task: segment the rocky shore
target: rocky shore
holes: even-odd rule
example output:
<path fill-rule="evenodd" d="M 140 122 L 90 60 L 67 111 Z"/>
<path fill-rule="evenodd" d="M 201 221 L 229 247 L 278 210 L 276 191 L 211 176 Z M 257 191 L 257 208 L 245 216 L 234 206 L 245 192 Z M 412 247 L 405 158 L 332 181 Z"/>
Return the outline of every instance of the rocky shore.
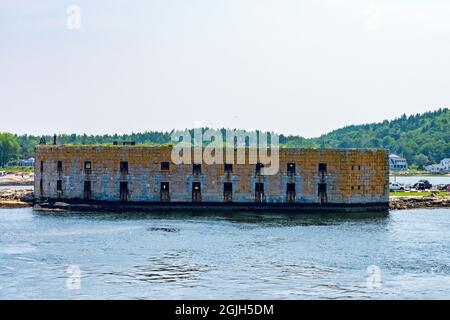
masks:
<path fill-rule="evenodd" d="M 22 190 L 11 189 L 0 189 L 0 208 L 16 208 L 29 207 L 33 205 L 34 201 L 33 189 L 20 189 Z"/>
<path fill-rule="evenodd" d="M 412 209 L 419 208 L 450 208 L 450 196 L 443 197 L 441 196 L 431 196 L 427 197 L 421 196 L 398 196 L 390 198 L 390 209 L 393 210 Z M 18 190 L 9 188 L 0 189 L 0 208 L 14 208 L 29 207 L 33 205 L 34 202 L 33 189 L 24 189 Z"/>
<path fill-rule="evenodd" d="M 30 185 L 30 186 L 34 184 L 34 174 L 32 173 L 26 174 L 28 173 L 7 173 L 1 176 L 0 177 L 0 186 L 26 186 Z"/>
<path fill-rule="evenodd" d="M 411 209 L 420 208 L 450 208 L 450 196 L 443 197 L 439 196 L 430 196 L 426 197 L 422 196 L 399 196 L 397 197 L 390 197 L 390 209 L 393 210 Z"/>

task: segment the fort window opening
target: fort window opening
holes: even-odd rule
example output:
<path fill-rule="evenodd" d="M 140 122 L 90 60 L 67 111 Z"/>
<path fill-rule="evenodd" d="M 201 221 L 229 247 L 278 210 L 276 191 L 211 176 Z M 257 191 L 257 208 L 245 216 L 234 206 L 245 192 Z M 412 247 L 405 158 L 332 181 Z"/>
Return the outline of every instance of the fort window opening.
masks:
<path fill-rule="evenodd" d="M 319 173 L 326 173 L 327 171 L 327 164 L 325 163 L 319 163 L 318 166 Z"/>
<path fill-rule="evenodd" d="M 58 161 L 57 164 L 57 172 L 60 173 L 62 172 L 62 161 Z"/>
<path fill-rule="evenodd" d="M 161 162 L 161 167 L 160 167 L 162 171 L 168 171 L 170 168 L 170 163 L 168 162 Z"/>
<path fill-rule="evenodd" d="M 40 172 L 43 173 L 44 169 L 44 161 L 40 161 Z"/>
<path fill-rule="evenodd" d="M 92 161 L 85 161 L 84 165 L 84 169 L 87 170 L 91 170 L 92 165 L 91 162 Z"/>
<path fill-rule="evenodd" d="M 295 202 L 296 193 L 295 188 L 295 183 L 288 183 L 287 186 L 287 202 Z"/>
<path fill-rule="evenodd" d="M 326 184 L 324 183 L 319 183 L 318 188 L 319 195 L 321 192 L 326 192 Z"/>
<path fill-rule="evenodd" d="M 255 201 L 258 202 L 263 202 L 264 196 L 264 183 L 255 183 Z"/>
<path fill-rule="evenodd" d="M 57 192 L 60 194 L 62 191 L 62 180 L 57 180 Z"/>
<path fill-rule="evenodd" d="M 194 162 L 193 167 L 193 174 L 196 175 L 200 175 L 201 173 L 201 164 L 195 164 Z"/>
<path fill-rule="evenodd" d="M 287 166 L 287 172 L 289 176 L 294 175 L 295 175 L 295 169 L 296 171 L 295 163 L 288 163 Z"/>
<path fill-rule="evenodd" d="M 84 186 L 83 193 L 84 199 L 90 199 L 91 197 L 91 181 L 86 181 L 84 182 Z"/>
<path fill-rule="evenodd" d="M 120 200 L 123 201 L 127 201 L 128 199 L 128 182 L 120 182 Z"/>
<path fill-rule="evenodd" d="M 232 200 L 232 183 L 227 182 L 225 183 L 224 184 L 224 202 L 231 202 Z"/>
<path fill-rule="evenodd" d="M 121 161 L 120 164 L 120 172 L 124 174 L 128 174 L 128 162 L 124 161 Z"/>
<path fill-rule="evenodd" d="M 43 179 L 40 179 L 39 184 L 40 194 L 42 198 L 44 194 L 43 185 Z"/>
<path fill-rule="evenodd" d="M 225 163 L 224 166 L 224 172 L 227 173 L 232 173 L 233 169 L 233 165 L 231 164 Z"/>
<path fill-rule="evenodd" d="M 192 201 L 195 202 L 200 202 L 201 200 L 201 186 L 200 182 L 193 182 L 192 187 Z"/>
<path fill-rule="evenodd" d="M 255 172 L 256 175 L 260 175 L 261 174 L 261 170 L 264 166 L 263 164 L 258 162 L 256 165 Z"/>
<path fill-rule="evenodd" d="M 320 203 L 322 203 L 322 204 L 327 202 L 327 185 L 324 183 L 319 183 L 318 186 L 318 194 Z"/>
<path fill-rule="evenodd" d="M 168 191 L 169 189 L 169 182 L 161 182 L 161 190 L 164 191 Z"/>
<path fill-rule="evenodd" d="M 170 201 L 170 195 L 169 186 L 169 182 L 161 182 L 160 189 L 160 201 L 165 202 Z"/>

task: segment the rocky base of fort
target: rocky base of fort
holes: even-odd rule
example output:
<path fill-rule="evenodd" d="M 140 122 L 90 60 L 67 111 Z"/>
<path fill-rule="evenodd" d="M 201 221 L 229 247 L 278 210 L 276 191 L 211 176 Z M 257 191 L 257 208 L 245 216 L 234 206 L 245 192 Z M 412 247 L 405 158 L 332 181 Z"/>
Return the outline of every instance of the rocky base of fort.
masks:
<path fill-rule="evenodd" d="M 413 209 L 418 208 L 450 208 L 450 196 L 443 197 L 439 196 L 434 197 L 412 196 L 403 196 L 399 197 L 391 197 L 389 206 L 391 210 Z M 6 188 L 4 189 L 0 189 L 0 208 L 20 208 L 33 206 L 34 202 L 33 189 L 27 189 L 17 190 L 15 189 Z"/>
<path fill-rule="evenodd" d="M 434 196 L 436 197 L 431 196 L 427 197 L 421 196 L 402 196 L 398 197 L 390 197 L 390 201 L 389 206 L 391 210 L 413 209 L 420 208 L 450 208 L 450 196 L 443 197 L 439 196 Z"/>

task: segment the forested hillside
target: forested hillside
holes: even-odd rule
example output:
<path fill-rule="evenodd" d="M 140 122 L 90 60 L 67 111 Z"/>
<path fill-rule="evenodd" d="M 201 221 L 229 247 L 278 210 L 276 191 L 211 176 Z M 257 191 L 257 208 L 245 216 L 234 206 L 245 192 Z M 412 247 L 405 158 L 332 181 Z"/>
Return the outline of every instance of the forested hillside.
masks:
<path fill-rule="evenodd" d="M 406 158 L 409 163 L 421 166 L 431 163 L 435 163 L 446 157 L 450 157 L 450 109 L 441 109 L 434 112 L 430 112 L 408 116 L 404 115 L 401 117 L 392 121 L 384 121 L 381 123 L 345 127 L 331 132 L 315 139 L 319 146 L 334 147 L 353 147 L 357 148 L 361 147 L 376 148 L 380 147 L 389 149 L 390 151 Z"/>

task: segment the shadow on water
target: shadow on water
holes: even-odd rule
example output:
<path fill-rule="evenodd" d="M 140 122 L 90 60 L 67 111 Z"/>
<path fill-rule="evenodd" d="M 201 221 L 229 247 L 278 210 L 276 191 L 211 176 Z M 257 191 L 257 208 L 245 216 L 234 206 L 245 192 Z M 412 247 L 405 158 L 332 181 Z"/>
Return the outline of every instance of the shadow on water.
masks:
<path fill-rule="evenodd" d="M 202 213 L 196 212 L 179 212 L 153 213 L 133 212 L 126 211 L 122 212 L 113 212 L 109 213 L 101 212 L 60 212 L 56 213 L 44 212 L 34 213 L 42 217 L 53 218 L 57 219 L 62 218 L 89 220 L 116 221 L 151 220 L 192 221 L 218 222 L 223 221 L 234 223 L 251 224 L 269 226 L 309 226 L 334 225 L 344 223 L 387 223 L 389 216 L 389 212 L 367 212 L 359 213 L 355 212 L 349 213 L 303 213 L 299 214 L 285 213 L 272 213 L 228 212 L 206 212 Z"/>

